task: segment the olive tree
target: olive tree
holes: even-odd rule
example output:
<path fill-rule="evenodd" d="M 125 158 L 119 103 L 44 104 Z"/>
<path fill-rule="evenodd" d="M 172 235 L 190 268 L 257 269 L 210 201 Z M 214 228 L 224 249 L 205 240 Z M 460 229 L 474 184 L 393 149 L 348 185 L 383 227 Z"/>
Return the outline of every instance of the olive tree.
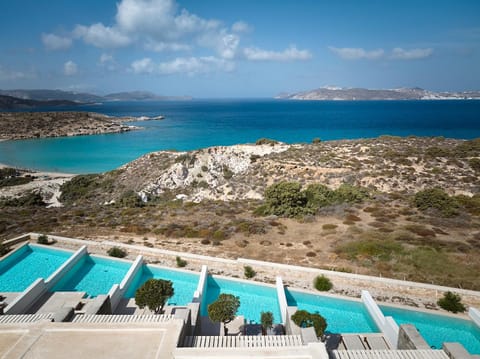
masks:
<path fill-rule="evenodd" d="M 135 295 L 135 300 L 137 305 L 142 309 L 146 306 L 157 314 L 162 312 L 164 306 L 168 299 L 174 295 L 173 283 L 169 280 L 157 279 L 152 279 L 147 280 L 136 292 Z"/>
<path fill-rule="evenodd" d="M 211 321 L 216 322 L 222 322 L 224 326 L 224 334 L 227 335 L 228 331 L 226 325 L 235 319 L 236 314 L 240 305 L 239 297 L 235 296 L 231 294 L 220 294 L 216 301 L 212 303 L 208 306 L 208 315 Z"/>

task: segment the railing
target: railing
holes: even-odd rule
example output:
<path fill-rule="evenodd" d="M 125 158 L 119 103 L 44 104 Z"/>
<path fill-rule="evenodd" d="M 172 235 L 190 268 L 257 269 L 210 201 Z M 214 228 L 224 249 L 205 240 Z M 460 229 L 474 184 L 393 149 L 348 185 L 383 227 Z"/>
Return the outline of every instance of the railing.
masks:
<path fill-rule="evenodd" d="M 89 315 L 77 314 L 73 320 L 73 322 L 78 323 L 154 323 L 167 322 L 175 318 L 173 315 Z"/>
<path fill-rule="evenodd" d="M 207 348 L 247 348 L 280 347 L 303 346 L 301 335 L 279 335 L 277 336 L 187 336 L 184 341 L 184 347 Z"/>

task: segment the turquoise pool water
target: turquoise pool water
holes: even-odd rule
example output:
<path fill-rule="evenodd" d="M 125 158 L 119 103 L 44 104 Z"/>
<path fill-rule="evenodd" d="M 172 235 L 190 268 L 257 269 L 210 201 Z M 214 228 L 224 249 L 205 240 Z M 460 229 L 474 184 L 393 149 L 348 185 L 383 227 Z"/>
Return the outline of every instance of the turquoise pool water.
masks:
<path fill-rule="evenodd" d="M 201 315 L 208 316 L 207 308 L 209 304 L 215 301 L 218 297 L 220 293 L 231 294 L 240 297 L 240 307 L 237 313 L 239 315 L 243 315 L 247 321 L 259 323 L 261 312 L 269 311 L 273 313 L 274 319 L 274 323 L 279 323 L 282 321 L 276 292 L 275 288 L 267 286 L 213 277 L 209 276 L 207 282 L 206 294 L 202 302 Z"/>
<path fill-rule="evenodd" d="M 114 284 L 120 284 L 130 267 L 132 263 L 86 255 L 69 271 L 63 277 L 54 287 L 51 291 L 73 291 L 86 292 L 88 296 L 95 297 L 100 294 L 107 294 Z"/>
<path fill-rule="evenodd" d="M 20 292 L 24 290 L 38 278 L 42 278 L 46 279 L 72 255 L 72 252 L 64 250 L 54 249 L 37 246 L 29 244 L 24 246 L 14 253 L 0 261 L 0 292 Z"/>
<path fill-rule="evenodd" d="M 199 275 L 182 271 L 171 270 L 147 265 L 143 265 L 142 269 L 137 274 L 125 294 L 126 299 L 135 297 L 135 292 L 143 283 L 152 278 L 169 280 L 173 282 L 174 291 L 174 295 L 168 300 L 168 304 L 175 305 L 186 305 L 192 301 L 193 295 L 197 287 L 199 279 Z"/>
<path fill-rule="evenodd" d="M 472 354 L 480 354 L 480 329 L 471 321 L 462 319 L 405 309 L 401 309 L 387 306 L 380 306 L 385 316 L 392 316 L 399 325 L 404 324 L 411 324 L 416 326 L 422 336 L 424 337 L 428 344 L 437 348 L 441 348 L 443 342 L 459 342 Z"/>
<path fill-rule="evenodd" d="M 326 331 L 333 333 L 363 333 L 378 332 L 378 329 L 365 308 L 363 303 L 355 301 L 312 294 L 285 289 L 288 306 L 296 306 L 301 310 L 306 310 L 310 312 L 318 312 L 326 319 L 327 323 Z"/>

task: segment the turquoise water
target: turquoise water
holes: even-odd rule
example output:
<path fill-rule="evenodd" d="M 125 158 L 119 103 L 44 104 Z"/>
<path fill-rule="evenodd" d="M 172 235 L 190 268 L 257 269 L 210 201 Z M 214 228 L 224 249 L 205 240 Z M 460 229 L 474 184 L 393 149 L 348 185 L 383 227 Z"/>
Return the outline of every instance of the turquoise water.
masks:
<path fill-rule="evenodd" d="M 133 298 L 137 289 L 146 281 L 152 278 L 169 280 L 173 282 L 174 291 L 174 295 L 168 300 L 168 304 L 173 305 L 186 305 L 192 301 L 193 295 L 197 287 L 199 279 L 199 275 L 197 274 L 180 271 L 166 269 L 145 265 L 143 265 L 142 270 L 137 275 L 125 294 L 125 298 Z"/>
<path fill-rule="evenodd" d="M 306 310 L 310 312 L 317 312 L 323 316 L 327 322 L 327 326 L 326 331 L 333 333 L 367 333 L 379 331 L 373 321 L 370 317 L 362 302 L 355 301 L 312 294 L 294 291 L 294 290 L 285 289 L 288 306 L 296 306 L 301 310 Z"/>
<path fill-rule="evenodd" d="M 87 296 L 94 297 L 101 294 L 107 294 L 114 284 L 120 284 L 130 267 L 132 263 L 86 255 L 69 271 L 65 275 L 54 287 L 51 291 L 73 291 L 86 292 Z"/>
<path fill-rule="evenodd" d="M 126 116 L 150 116 L 165 115 L 166 119 L 162 121 L 138 122 L 145 129 L 121 134 L 70 137 L 0 142 L 0 163 L 38 169 L 80 173 L 102 172 L 116 168 L 148 152 L 168 149 L 189 150 L 218 145 L 229 145 L 241 143 L 254 143 L 258 138 L 269 137 L 289 143 L 310 141 L 317 136 L 323 140 L 369 138 L 385 134 L 404 136 L 412 135 L 423 136 L 440 136 L 466 139 L 480 137 L 480 122 L 477 117 L 480 112 L 480 101 L 292 101 L 265 99 L 245 100 L 201 100 L 174 102 L 115 102 L 71 108 L 57 108 L 53 110 L 95 111 L 109 115 Z"/>
<path fill-rule="evenodd" d="M 33 245 L 25 245 L 16 252 L 0 261 L 0 292 L 20 292 L 24 290 L 38 278 L 42 278 L 46 279 L 72 255 L 72 252 L 63 250 L 47 248 Z"/>
<path fill-rule="evenodd" d="M 411 310 L 405 310 L 381 305 L 381 309 L 385 316 L 392 316 L 399 325 L 404 324 L 412 324 L 417 328 L 428 344 L 437 348 L 441 348 L 443 342 L 459 342 L 472 354 L 480 354 L 480 330 L 472 321 L 456 318 Z"/>
<path fill-rule="evenodd" d="M 274 323 L 279 323 L 282 321 L 276 292 L 275 288 L 267 286 L 231 280 L 216 278 L 209 276 L 207 283 L 207 291 L 202 303 L 201 315 L 208 316 L 208 305 L 216 300 L 220 293 L 231 294 L 240 297 L 240 307 L 236 315 L 243 315 L 247 321 L 260 323 L 261 311 L 265 312 L 269 311 L 273 313 L 274 319 Z"/>

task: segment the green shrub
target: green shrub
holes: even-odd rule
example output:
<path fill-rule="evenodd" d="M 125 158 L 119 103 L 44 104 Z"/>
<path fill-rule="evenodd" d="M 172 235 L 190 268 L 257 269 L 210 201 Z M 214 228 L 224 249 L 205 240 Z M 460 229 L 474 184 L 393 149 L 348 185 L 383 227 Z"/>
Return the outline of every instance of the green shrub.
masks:
<path fill-rule="evenodd" d="M 334 191 L 335 195 L 334 198 L 336 203 L 359 203 L 368 198 L 369 196 L 368 190 L 364 188 L 359 187 L 346 184 L 342 184 L 339 188 Z"/>
<path fill-rule="evenodd" d="M 329 223 L 322 225 L 322 229 L 325 230 L 335 230 L 338 226 L 336 224 L 332 224 Z"/>
<path fill-rule="evenodd" d="M 143 207 L 145 205 L 144 203 L 138 194 L 132 190 L 131 190 L 124 192 L 118 201 L 121 206 L 131 208 L 139 207 Z"/>
<path fill-rule="evenodd" d="M 460 295 L 457 294 L 449 291 L 447 291 L 442 298 L 437 301 L 437 304 L 442 308 L 448 311 L 455 313 L 459 312 L 463 312 L 466 310 L 465 306 L 461 303 L 461 299 Z"/>
<path fill-rule="evenodd" d="M 234 174 L 234 172 L 230 170 L 230 168 L 226 166 L 223 166 L 223 175 L 226 180 L 227 178 L 227 180 L 232 178 Z"/>
<path fill-rule="evenodd" d="M 224 325 L 224 332 L 225 336 L 229 334 L 226 325 L 227 324 L 235 319 L 237 311 L 240 306 L 240 298 L 231 294 L 227 294 L 221 293 L 215 302 L 208 305 L 207 311 L 209 317 L 212 322 L 222 322 Z"/>
<path fill-rule="evenodd" d="M 274 317 L 272 312 L 268 311 L 266 312 L 261 312 L 261 317 L 260 321 L 262 328 L 262 333 L 265 334 L 268 329 L 272 328 L 274 320 Z"/>
<path fill-rule="evenodd" d="M 252 278 L 256 275 L 256 271 L 250 266 L 244 266 L 244 274 L 247 279 L 251 279 Z"/>
<path fill-rule="evenodd" d="M 316 144 L 321 143 L 321 139 L 317 137 L 318 138 L 313 138 L 312 143 L 312 144 Z"/>
<path fill-rule="evenodd" d="M 42 207 L 46 205 L 46 204 L 43 200 L 42 196 L 38 193 L 31 191 L 18 198 L 12 198 L 4 200 L 0 200 L 0 207 L 6 206 L 9 207 Z"/>
<path fill-rule="evenodd" d="M 296 182 L 280 182 L 267 188 L 265 192 L 266 212 L 269 214 L 290 217 L 294 217 L 306 214 L 308 212 L 306 207 L 307 203 L 307 198 L 304 192 L 301 191 L 301 185 Z"/>
<path fill-rule="evenodd" d="M 444 217 L 451 217 L 459 214 L 458 209 L 459 205 L 455 198 L 451 197 L 443 190 L 439 188 L 433 188 L 420 191 L 415 194 L 414 201 L 415 206 L 419 209 L 423 211 L 430 209 L 434 209 L 440 212 Z"/>
<path fill-rule="evenodd" d="M 291 316 L 292 321 L 301 328 L 314 327 L 317 337 L 322 337 L 327 326 L 326 320 L 320 314 L 316 313 L 310 313 L 304 310 L 297 310 L 296 313 Z"/>
<path fill-rule="evenodd" d="M 326 277 L 323 275 L 319 276 L 318 276 L 315 278 L 313 283 L 315 288 L 320 291 L 328 291 L 333 288 L 333 284 L 331 283 L 330 279 Z"/>
<path fill-rule="evenodd" d="M 98 175 L 91 174 L 89 175 L 81 175 L 73 177 L 70 181 L 65 182 L 60 188 L 61 192 L 60 200 L 63 202 L 73 202 L 88 196 L 93 190 L 93 189 L 97 188 Z"/>
<path fill-rule="evenodd" d="M 321 184 L 311 184 L 306 188 L 305 193 L 309 207 L 315 209 L 327 206 L 333 204 L 335 201 L 335 193 L 326 186 Z"/>
<path fill-rule="evenodd" d="M 177 267 L 183 268 L 184 267 L 187 265 L 187 261 L 178 256 L 176 258 L 176 263 Z"/>
<path fill-rule="evenodd" d="M 127 253 L 124 249 L 117 247 L 111 247 L 107 252 L 108 255 L 112 257 L 121 258 L 122 258 L 126 257 Z"/>
<path fill-rule="evenodd" d="M 273 146 L 278 143 L 278 141 L 271 139 L 265 138 L 261 138 L 257 140 L 255 144 L 258 145 L 269 145 Z"/>
<path fill-rule="evenodd" d="M 42 234 L 38 236 L 37 241 L 38 244 L 48 245 L 49 243 L 49 239 L 47 235 L 43 234 Z"/>

